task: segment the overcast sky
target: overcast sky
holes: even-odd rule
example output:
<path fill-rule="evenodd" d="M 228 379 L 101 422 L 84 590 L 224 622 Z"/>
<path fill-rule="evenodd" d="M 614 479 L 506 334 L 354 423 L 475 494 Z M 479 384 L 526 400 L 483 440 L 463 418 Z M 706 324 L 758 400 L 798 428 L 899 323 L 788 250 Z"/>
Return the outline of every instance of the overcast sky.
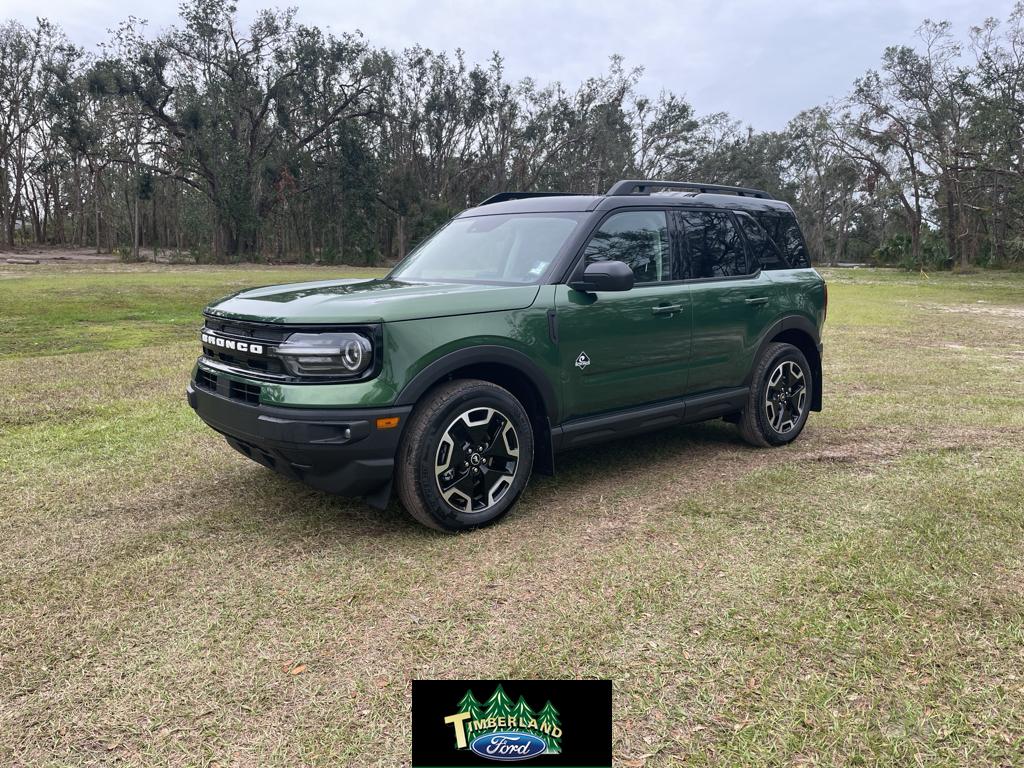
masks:
<path fill-rule="evenodd" d="M 247 20 L 261 7 L 297 5 L 299 21 L 339 31 L 360 29 L 372 43 L 398 49 L 416 43 L 438 50 L 465 49 L 470 62 L 485 61 L 494 49 L 503 52 L 509 77 L 533 76 L 540 81 L 559 80 L 572 87 L 587 76 L 604 71 L 610 54 L 623 54 L 629 66 L 644 66 L 643 90 L 653 95 L 663 88 L 685 94 L 700 114 L 723 110 L 759 129 L 780 129 L 798 111 L 845 94 L 856 77 L 877 64 L 886 45 L 910 42 L 922 19 L 949 19 L 960 36 L 989 16 L 1006 19 L 1013 0 L 566 0 L 487 0 L 479 3 L 466 0 L 270 0 L 238 0 L 240 17 Z M 29 24 L 38 14 L 60 23 L 76 43 L 91 47 L 128 13 L 147 19 L 153 32 L 175 23 L 176 3 L 134 3 L 121 0 L 0 0 L 0 18 L 14 17 Z"/>

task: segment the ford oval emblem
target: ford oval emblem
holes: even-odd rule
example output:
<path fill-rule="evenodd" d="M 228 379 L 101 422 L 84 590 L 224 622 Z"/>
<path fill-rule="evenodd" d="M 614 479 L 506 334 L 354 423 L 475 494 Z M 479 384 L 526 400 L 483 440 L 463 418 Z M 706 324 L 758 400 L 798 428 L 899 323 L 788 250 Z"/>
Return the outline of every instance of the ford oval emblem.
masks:
<path fill-rule="evenodd" d="M 543 754 L 546 750 L 546 743 L 540 738 L 530 734 L 519 732 L 498 732 L 480 735 L 469 744 L 470 748 L 475 754 L 491 760 L 506 761 L 516 761 L 528 759 Z"/>

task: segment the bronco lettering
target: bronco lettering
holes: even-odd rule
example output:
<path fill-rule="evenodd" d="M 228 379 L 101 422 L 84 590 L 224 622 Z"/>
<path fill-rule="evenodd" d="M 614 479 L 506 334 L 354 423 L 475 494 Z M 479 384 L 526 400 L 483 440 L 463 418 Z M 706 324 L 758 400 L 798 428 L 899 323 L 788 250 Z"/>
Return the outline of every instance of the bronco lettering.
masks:
<path fill-rule="evenodd" d="M 205 332 L 201 334 L 202 342 L 211 346 L 253 354 L 263 354 L 264 349 L 263 345 L 229 339 L 217 336 Z"/>

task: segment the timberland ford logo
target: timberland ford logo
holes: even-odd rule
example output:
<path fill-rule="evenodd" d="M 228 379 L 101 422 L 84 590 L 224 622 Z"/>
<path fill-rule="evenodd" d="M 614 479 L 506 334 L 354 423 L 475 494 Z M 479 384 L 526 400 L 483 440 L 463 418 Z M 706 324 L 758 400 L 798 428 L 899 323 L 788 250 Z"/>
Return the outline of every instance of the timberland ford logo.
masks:
<path fill-rule="evenodd" d="M 264 353 L 264 346 L 261 344 L 257 344 L 221 337 L 205 331 L 201 333 L 201 339 L 203 344 L 224 349 L 260 355 Z"/>
<path fill-rule="evenodd" d="M 519 761 L 545 754 L 560 754 L 562 733 L 558 712 L 549 700 L 539 711 L 535 711 L 522 696 L 514 703 L 499 684 L 486 702 L 481 703 L 469 689 L 459 702 L 457 713 L 444 718 L 444 723 L 453 726 L 457 749 L 469 749 L 478 756 L 497 761 Z"/>
<path fill-rule="evenodd" d="M 544 740 L 531 734 L 512 732 L 499 732 L 482 735 L 474 739 L 469 745 L 471 750 L 479 756 L 495 760 L 508 761 L 522 760 L 545 753 L 547 746 Z"/>

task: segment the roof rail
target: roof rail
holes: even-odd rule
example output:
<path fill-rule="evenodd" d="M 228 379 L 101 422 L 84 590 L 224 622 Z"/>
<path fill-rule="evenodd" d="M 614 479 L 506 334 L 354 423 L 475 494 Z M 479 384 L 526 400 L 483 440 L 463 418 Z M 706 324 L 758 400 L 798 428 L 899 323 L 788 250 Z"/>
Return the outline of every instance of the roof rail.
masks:
<path fill-rule="evenodd" d="M 521 192 L 512 191 L 508 192 L 502 192 L 492 195 L 477 205 L 481 206 L 513 200 L 544 197 L 559 196 L 574 196 L 582 193 L 552 192 Z"/>
<path fill-rule="evenodd" d="M 641 194 L 650 194 L 649 188 L 679 189 L 703 193 L 723 193 L 751 197 L 771 199 L 771 195 L 764 191 L 750 188 L 722 185 L 698 183 L 655 180 L 619 180 L 606 192 L 606 196 Z"/>

